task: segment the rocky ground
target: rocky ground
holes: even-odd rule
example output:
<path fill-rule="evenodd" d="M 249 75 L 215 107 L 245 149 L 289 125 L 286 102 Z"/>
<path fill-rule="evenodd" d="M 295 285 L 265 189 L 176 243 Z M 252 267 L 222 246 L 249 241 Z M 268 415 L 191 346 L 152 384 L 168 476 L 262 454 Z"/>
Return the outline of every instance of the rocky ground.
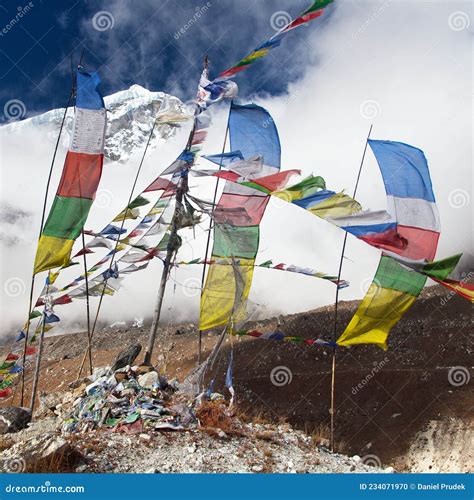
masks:
<path fill-rule="evenodd" d="M 171 433 L 150 431 L 132 435 L 119 434 L 108 431 L 90 431 L 85 434 L 61 434 L 54 419 L 50 418 L 35 423 L 28 429 L 1 439 L 2 457 L 1 472 L 86 472 L 193 473 L 245 472 L 250 473 L 301 473 L 382 472 L 382 470 L 363 463 L 360 457 L 351 457 L 332 453 L 324 447 L 317 446 L 309 436 L 286 425 L 246 424 L 239 434 L 230 435 L 217 429 L 198 429 Z"/>
<path fill-rule="evenodd" d="M 140 368 L 128 365 L 115 371 L 99 368 L 92 376 L 73 384 L 69 391 L 43 394 L 33 422 L 25 426 L 30 417 L 29 412 L 20 408 L 0 408 L 0 447 L 2 451 L 1 472 L 109 472 L 164 473 L 178 472 L 195 473 L 301 473 L 382 472 L 379 468 L 357 456 L 351 457 L 329 452 L 325 438 L 317 435 L 310 436 L 285 424 L 260 423 L 248 421 L 218 393 L 196 397 L 183 392 L 177 382 L 169 382 L 154 371 L 140 373 Z M 393 472 L 390 467 L 384 472 Z"/>
<path fill-rule="evenodd" d="M 412 309 L 392 332 L 387 353 L 371 345 L 337 350 L 335 432 L 337 449 L 349 456 L 361 456 L 360 460 L 329 454 L 326 449 L 330 419 L 329 415 L 331 352 L 328 348 L 249 338 L 228 339 L 209 377 L 215 378 L 214 390 L 230 397 L 223 383 L 230 352 L 234 355 L 234 383 L 238 413 L 249 429 L 237 436 L 222 430 L 226 435 L 220 437 L 199 427 L 177 432 L 150 430 L 145 437 L 118 434 L 106 429 L 62 438 L 69 442 L 78 439 L 87 449 L 79 447 L 82 455 L 92 460 L 79 466 L 91 470 L 100 470 L 114 462 L 114 470 L 136 470 L 167 469 L 167 455 L 175 452 L 182 457 L 173 461 L 173 471 L 192 470 L 238 470 L 253 471 L 252 467 L 286 472 L 289 462 L 293 470 L 344 471 L 370 464 L 385 468 L 392 465 L 397 471 L 440 472 L 468 472 L 474 469 L 471 443 L 474 437 L 473 424 L 472 362 L 474 323 L 471 304 L 439 287 L 427 288 Z M 47 338 L 40 392 L 69 392 L 68 384 L 75 381 L 86 341 L 83 333 Z M 164 368 L 168 377 L 182 380 L 197 364 L 197 338 L 194 324 L 160 331 L 153 364 Z M 278 327 L 287 334 L 313 338 L 332 338 L 333 307 L 325 307 L 314 311 L 255 322 L 248 327 L 270 332 Z M 146 345 L 147 328 L 103 327 L 94 340 L 93 366 L 110 365 L 122 347 L 139 342 Z M 42 424 L 38 420 L 31 429 L 4 438 L 2 446 L 10 458 L 16 454 L 13 442 Z M 269 425 L 278 438 L 274 440 L 256 439 L 254 425 Z M 340 306 L 340 323 L 345 325 L 357 306 L 357 302 L 342 302 Z M 216 343 L 219 332 L 211 332 L 203 338 L 203 358 L 207 355 Z M 20 396 L 18 389 L 2 406 L 19 404 Z M 111 459 L 117 456 L 113 443 L 127 451 L 117 464 Z M 276 385 L 272 376 L 277 369 L 285 375 Z M 285 435 L 294 436 L 298 443 L 285 443 Z M 308 450 L 305 439 L 317 444 L 312 450 Z M 59 434 L 58 426 L 47 431 Z M 26 395 L 31 386 L 27 376 Z M 281 427 L 283 421 L 292 427 Z"/>

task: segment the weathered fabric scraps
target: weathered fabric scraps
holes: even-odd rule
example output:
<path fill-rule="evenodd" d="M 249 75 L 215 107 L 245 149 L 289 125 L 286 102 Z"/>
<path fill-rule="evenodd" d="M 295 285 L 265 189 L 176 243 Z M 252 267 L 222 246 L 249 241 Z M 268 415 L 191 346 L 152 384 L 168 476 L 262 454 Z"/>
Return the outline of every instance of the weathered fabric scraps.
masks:
<path fill-rule="evenodd" d="M 330 347 L 335 347 L 338 345 L 331 341 L 327 341 L 320 339 L 306 339 L 300 336 L 294 336 L 288 335 L 280 331 L 270 332 L 261 332 L 257 330 L 239 330 L 232 332 L 232 334 L 240 337 L 243 336 L 249 336 L 266 340 L 271 340 L 289 342 L 302 344 L 309 345 L 318 345 Z"/>
<path fill-rule="evenodd" d="M 209 260 L 200 259 L 198 258 L 188 262 L 184 261 L 178 262 L 176 266 L 189 265 L 201 265 L 205 264 L 214 265 L 251 266 L 258 268 L 270 269 L 296 273 L 330 281 L 337 285 L 341 289 L 349 286 L 349 282 L 342 279 L 338 281 L 337 276 L 322 273 L 310 268 L 305 268 L 298 266 L 281 263 L 273 265 L 273 261 L 269 260 L 261 264 L 249 264 L 239 259 L 234 259 L 231 261 L 227 259 L 216 258 L 212 258 Z"/>

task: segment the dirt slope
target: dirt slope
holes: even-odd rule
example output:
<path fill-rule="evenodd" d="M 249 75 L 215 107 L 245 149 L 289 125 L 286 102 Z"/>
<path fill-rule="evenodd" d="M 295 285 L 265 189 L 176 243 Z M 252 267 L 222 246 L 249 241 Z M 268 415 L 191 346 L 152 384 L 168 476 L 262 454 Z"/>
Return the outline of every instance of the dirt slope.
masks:
<path fill-rule="evenodd" d="M 335 420 L 336 438 L 343 452 L 363 456 L 374 455 L 373 461 L 396 465 L 397 469 L 409 466 L 415 468 L 414 460 L 422 464 L 422 470 L 442 469 L 440 458 L 435 452 L 442 432 L 433 432 L 433 425 L 440 429 L 453 419 L 458 423 L 457 431 L 466 439 L 472 438 L 473 397 L 471 380 L 474 324 L 471 305 L 465 300 L 450 295 L 438 286 L 427 289 L 409 313 L 392 332 L 387 353 L 370 345 L 338 350 L 336 370 L 336 407 Z M 328 348 L 248 338 L 234 339 L 225 343 L 219 359 L 209 377 L 217 379 L 214 389 L 226 390 L 222 387 L 231 347 L 234 352 L 234 384 L 241 407 L 275 421 L 286 419 L 295 426 L 308 431 L 325 432 L 329 425 L 330 377 L 332 351 Z M 50 338 L 46 340 L 44 369 L 39 390 L 50 391 L 65 388 L 67 383 L 75 379 L 86 342 L 83 332 L 66 336 Z M 286 333 L 311 338 L 331 339 L 334 317 L 333 307 L 326 307 L 314 311 L 261 321 L 249 326 L 269 332 L 278 326 Z M 176 327 L 160 332 L 169 336 L 170 355 L 166 372 L 181 379 L 196 365 L 197 345 L 196 329 L 190 324 L 179 328 L 180 334 L 176 335 Z M 127 345 L 138 341 L 145 345 L 147 330 L 143 329 L 101 330 L 94 341 L 94 366 L 110 364 L 117 352 Z M 340 306 L 340 325 L 346 324 L 357 306 L 356 302 L 342 302 Z M 456 457 L 457 463 L 464 463 L 467 470 L 473 470 L 471 451 L 464 449 Z M 216 341 L 218 332 L 212 332 L 204 337 L 204 353 L 209 352 Z M 5 401 L 2 405 L 20 402 L 18 389 L 11 401 Z M 154 360 L 157 364 L 161 359 L 158 348 Z"/>

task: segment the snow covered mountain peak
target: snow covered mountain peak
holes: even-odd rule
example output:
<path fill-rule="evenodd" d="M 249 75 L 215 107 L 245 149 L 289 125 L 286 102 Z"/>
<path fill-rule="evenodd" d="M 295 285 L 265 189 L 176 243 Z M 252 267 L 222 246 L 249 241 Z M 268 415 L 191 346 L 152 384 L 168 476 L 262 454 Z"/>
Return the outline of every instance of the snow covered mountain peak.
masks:
<path fill-rule="evenodd" d="M 178 98 L 162 92 L 153 92 L 139 85 L 134 84 L 128 89 L 114 93 L 104 98 L 108 119 L 105 149 L 105 159 L 112 162 L 126 163 L 133 154 L 143 150 L 158 112 L 165 112 L 187 117 L 186 107 Z M 24 120 L 10 123 L 0 128 L 6 132 L 20 133 L 31 127 L 41 127 L 52 138 L 57 136 L 65 108 L 58 108 Z M 157 123 L 150 144 L 150 149 L 154 148 L 174 135 L 178 126 L 176 123 Z M 74 111 L 72 107 L 68 109 L 61 141 L 64 147 L 68 148 L 73 124 Z"/>

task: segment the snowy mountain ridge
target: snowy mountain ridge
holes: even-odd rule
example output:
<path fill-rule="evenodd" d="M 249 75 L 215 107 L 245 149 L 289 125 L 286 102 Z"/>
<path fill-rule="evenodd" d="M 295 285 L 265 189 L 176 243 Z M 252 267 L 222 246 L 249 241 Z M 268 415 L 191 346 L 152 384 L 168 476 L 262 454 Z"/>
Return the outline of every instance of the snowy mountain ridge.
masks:
<path fill-rule="evenodd" d="M 162 92 L 152 92 L 139 85 L 132 85 L 129 89 L 117 92 L 104 98 L 108 118 L 105 151 L 106 161 L 124 163 L 137 151 L 143 150 L 156 117 L 159 111 L 164 111 L 182 116 L 184 118 L 189 116 L 184 105 L 179 98 Z M 47 135 L 56 138 L 64 112 L 64 108 L 58 108 L 36 116 L 4 125 L 1 129 L 8 132 L 19 133 L 31 127 L 43 127 L 48 129 Z M 150 144 L 151 150 L 175 135 L 176 129 L 179 125 L 170 123 L 157 123 Z M 67 113 L 61 142 L 64 147 L 68 148 L 73 125 L 74 108 L 70 107 Z"/>

